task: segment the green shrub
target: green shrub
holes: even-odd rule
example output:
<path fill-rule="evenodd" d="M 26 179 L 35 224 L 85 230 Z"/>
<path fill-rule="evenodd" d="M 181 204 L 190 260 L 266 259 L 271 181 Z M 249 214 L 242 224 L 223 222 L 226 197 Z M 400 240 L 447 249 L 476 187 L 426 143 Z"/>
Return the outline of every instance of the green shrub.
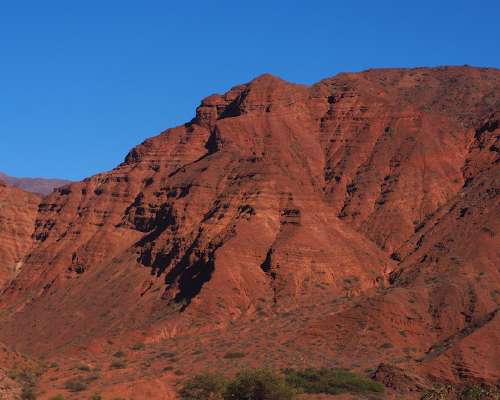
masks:
<path fill-rule="evenodd" d="M 367 392 L 382 393 L 385 387 L 381 384 L 372 380 L 343 369 L 327 369 L 329 368 L 315 369 L 309 368 L 302 370 L 297 370 L 289 369 L 284 371 L 288 384 L 297 389 L 309 393 L 339 394 L 345 392 L 352 392 L 363 393 Z"/>
<path fill-rule="evenodd" d="M 127 367 L 127 363 L 123 360 L 116 360 L 112 362 L 110 366 L 113 369 L 123 369 Z"/>
<path fill-rule="evenodd" d="M 225 354 L 223 358 L 228 359 L 233 359 L 242 358 L 246 356 L 246 354 L 242 352 L 229 352 Z"/>
<path fill-rule="evenodd" d="M 226 380 L 222 375 L 209 373 L 204 373 L 206 374 L 197 375 L 185 382 L 182 387 L 179 393 L 182 400 L 222 400 L 226 385 Z"/>
<path fill-rule="evenodd" d="M 330 369 L 326 368 L 318 369 L 309 368 L 302 370 L 287 369 L 280 373 L 267 369 L 245 370 L 239 372 L 232 380 L 228 381 L 220 374 L 206 374 L 198 375 L 186 381 L 182 387 L 179 393 L 182 400 L 293 400 L 298 393 L 317 393 L 334 395 L 347 392 L 369 394 L 369 393 L 378 394 L 384 392 L 384 386 L 377 382 L 343 369 Z"/>
<path fill-rule="evenodd" d="M 249 370 L 238 373 L 234 379 L 228 384 L 224 394 L 224 400 L 289 400 L 295 398 L 296 390 L 289 385 L 282 376 L 270 370 L 261 369 Z"/>
<path fill-rule="evenodd" d="M 91 396 L 90 400 L 102 400 L 102 396 L 98 394 L 95 394 Z"/>
<path fill-rule="evenodd" d="M 145 344 L 143 343 L 137 343 L 133 345 L 132 344 L 131 350 L 135 351 L 139 351 L 144 349 L 145 348 Z"/>
<path fill-rule="evenodd" d="M 428 390 L 422 395 L 421 399 L 426 400 L 440 400 L 444 399 L 467 400 L 485 400 L 500 399 L 500 388 L 484 385 L 477 385 L 462 387 L 455 387 L 450 385 L 438 386 Z"/>
<path fill-rule="evenodd" d="M 70 391 L 73 392 L 78 392 L 86 390 L 87 386 L 84 382 L 79 379 L 81 378 L 76 378 L 68 380 L 65 383 L 65 388 Z"/>
<path fill-rule="evenodd" d="M 63 396 L 59 394 L 59 395 L 54 396 L 49 399 L 51 400 L 64 400 L 64 397 Z"/>
<path fill-rule="evenodd" d="M 12 379 L 19 383 L 21 388 L 20 400 L 36 400 L 36 387 L 38 378 L 42 372 L 37 368 L 16 368 L 8 372 L 8 376 Z"/>
<path fill-rule="evenodd" d="M 20 397 L 21 400 L 36 400 L 36 397 L 35 388 L 30 386 L 24 386 L 22 389 Z"/>
<path fill-rule="evenodd" d="M 122 351 L 118 351 L 114 353 L 113 356 L 117 358 L 121 358 L 125 357 L 126 353 Z"/>
<path fill-rule="evenodd" d="M 493 388 L 484 386 L 477 385 L 473 385 L 475 386 L 470 386 L 463 389 L 458 397 L 461 400 L 475 400 L 500 399 L 500 390 Z"/>

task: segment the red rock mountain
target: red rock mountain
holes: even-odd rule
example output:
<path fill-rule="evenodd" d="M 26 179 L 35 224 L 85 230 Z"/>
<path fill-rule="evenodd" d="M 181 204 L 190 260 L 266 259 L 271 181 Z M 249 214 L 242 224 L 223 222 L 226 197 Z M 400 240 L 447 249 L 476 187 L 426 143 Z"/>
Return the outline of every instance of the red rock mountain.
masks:
<path fill-rule="evenodd" d="M 95 354 L 111 354 L 116 343 L 146 342 L 156 352 L 165 347 L 178 350 L 177 368 L 191 371 L 208 367 L 232 368 L 222 356 L 228 349 L 245 350 L 247 363 L 257 365 L 338 365 L 372 372 L 376 378 L 399 391 L 417 392 L 437 381 L 456 384 L 467 381 L 494 384 L 500 380 L 500 315 L 499 166 L 500 70 L 465 67 L 387 69 L 341 74 L 310 86 L 295 85 L 268 74 L 203 100 L 191 122 L 164 132 L 134 148 L 116 169 L 58 189 L 42 200 L 36 217 L 33 246 L 23 260 L 21 271 L 0 294 L 0 340 L 31 355 L 58 357 L 79 351 L 94 362 L 104 362 Z M 160 361 L 151 359 L 149 372 L 133 367 L 143 383 L 164 374 Z"/>
<path fill-rule="evenodd" d="M 13 186 L 26 191 L 39 194 L 44 195 L 50 194 L 55 188 L 61 187 L 72 182 L 65 180 L 57 179 L 35 178 L 22 178 L 12 177 L 0 172 L 0 179 L 12 186 Z"/>

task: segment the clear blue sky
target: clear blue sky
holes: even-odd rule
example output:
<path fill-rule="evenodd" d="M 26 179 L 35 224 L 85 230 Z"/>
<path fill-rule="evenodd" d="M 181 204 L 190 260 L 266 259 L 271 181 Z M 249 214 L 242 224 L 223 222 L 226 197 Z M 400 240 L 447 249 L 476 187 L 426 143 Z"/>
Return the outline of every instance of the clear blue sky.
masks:
<path fill-rule="evenodd" d="M 37 0 L 33 1 L 2 1 L 0 8 L 0 170 L 15 176 L 37 176 L 79 179 L 113 167 L 120 162 L 131 147 L 167 128 L 191 119 L 200 100 L 211 93 L 225 91 L 236 84 L 245 82 L 262 73 L 269 72 L 295 82 L 312 83 L 341 71 L 356 71 L 374 67 L 401 67 L 469 64 L 479 66 L 500 67 L 500 0 L 389 1 L 385 0 L 221 1 L 115 1 L 107 0 L 65 1 Z"/>

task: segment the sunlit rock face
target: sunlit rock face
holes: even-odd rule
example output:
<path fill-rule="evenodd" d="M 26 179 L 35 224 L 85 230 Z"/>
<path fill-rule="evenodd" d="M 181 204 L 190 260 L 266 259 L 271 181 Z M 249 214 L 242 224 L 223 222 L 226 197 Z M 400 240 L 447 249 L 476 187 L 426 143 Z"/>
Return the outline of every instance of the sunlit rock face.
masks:
<path fill-rule="evenodd" d="M 267 316 L 278 324 L 288 320 L 295 333 L 267 332 L 273 324 L 247 328 L 255 335 L 280 335 L 309 349 L 311 362 L 329 356 L 367 367 L 400 359 L 399 366 L 457 382 L 462 374 L 492 382 L 500 377 L 498 345 L 499 264 L 499 146 L 500 72 L 494 69 L 451 68 L 387 69 L 336 75 L 311 86 L 295 85 L 268 74 L 203 100 L 191 122 L 165 131 L 134 148 L 116 169 L 58 189 L 41 201 L 33 226 L 26 222 L 27 239 L 8 267 L 20 270 L 0 295 L 0 339 L 37 354 L 89 345 L 109 336 L 143 334 L 151 344 L 169 338 L 201 334 Z M 301 323 L 287 319 L 291 309 L 308 313 Z M 378 372 L 386 377 L 398 369 L 385 368 Z M 314 347 L 325 337 L 325 347 Z"/>
<path fill-rule="evenodd" d="M 35 194 L 29 193 L 13 187 L 0 180 L 0 288 L 9 280 L 14 278 L 20 270 L 23 264 L 23 258 L 26 253 L 32 246 L 32 234 L 34 230 L 34 225 L 41 197 Z"/>

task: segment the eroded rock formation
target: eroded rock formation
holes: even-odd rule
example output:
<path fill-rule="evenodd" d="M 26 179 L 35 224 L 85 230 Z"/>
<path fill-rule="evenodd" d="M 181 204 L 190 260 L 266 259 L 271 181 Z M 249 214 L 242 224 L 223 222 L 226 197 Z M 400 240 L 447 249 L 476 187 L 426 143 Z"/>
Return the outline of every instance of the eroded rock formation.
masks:
<path fill-rule="evenodd" d="M 410 365 L 419 377 L 411 390 L 421 390 L 421 379 L 468 380 L 495 383 L 500 377 L 498 345 L 500 263 L 499 222 L 499 145 L 500 71 L 466 67 L 445 67 L 432 69 L 384 69 L 335 76 L 311 86 L 295 85 L 268 74 L 202 101 L 193 120 L 150 139 L 130 151 L 123 163 L 113 170 L 58 189 L 41 202 L 35 224 L 34 241 L 19 274 L 0 295 L 2 325 L 0 339 L 37 354 L 51 354 L 55 345 L 61 350 L 102 345 L 103 338 L 141 335 L 148 344 L 188 335 L 204 335 L 217 328 L 238 342 L 231 326 L 239 324 L 249 337 L 287 337 L 281 360 L 293 359 L 292 345 L 306 347 L 310 363 L 321 364 L 329 357 L 364 368 L 382 366 L 377 375 L 390 381 L 390 373 Z M 31 329 L 31 336 L 17 337 L 17 332 Z M 254 362 L 270 362 L 255 352 Z M 254 324 L 265 314 L 265 326 Z"/>

